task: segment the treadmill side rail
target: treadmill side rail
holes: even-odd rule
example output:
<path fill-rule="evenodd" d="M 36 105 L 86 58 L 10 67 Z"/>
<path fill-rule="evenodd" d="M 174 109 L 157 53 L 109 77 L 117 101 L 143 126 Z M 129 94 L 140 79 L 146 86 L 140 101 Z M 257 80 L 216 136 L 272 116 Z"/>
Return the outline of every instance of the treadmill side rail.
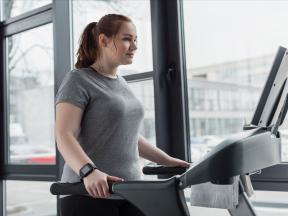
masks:
<path fill-rule="evenodd" d="M 116 182 L 113 186 L 113 192 L 119 195 L 127 200 L 134 205 L 143 213 L 148 216 L 158 216 L 162 215 L 169 216 L 190 216 L 189 211 L 185 200 L 184 191 L 178 188 L 179 181 L 178 177 L 173 177 L 167 180 L 157 181 L 130 181 L 126 183 L 124 182 L 117 184 Z"/>

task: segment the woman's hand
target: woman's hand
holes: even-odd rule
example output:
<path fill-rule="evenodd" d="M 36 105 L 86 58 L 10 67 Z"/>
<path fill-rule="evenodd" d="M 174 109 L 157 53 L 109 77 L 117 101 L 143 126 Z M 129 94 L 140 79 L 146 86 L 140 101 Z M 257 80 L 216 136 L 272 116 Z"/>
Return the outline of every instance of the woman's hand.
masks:
<path fill-rule="evenodd" d="M 183 160 L 171 157 L 169 157 L 167 161 L 167 163 L 163 164 L 170 167 L 186 167 L 186 168 L 190 167 L 190 163 L 187 162 Z"/>
<path fill-rule="evenodd" d="M 85 187 L 90 196 L 94 197 L 95 198 L 107 198 L 109 195 L 109 190 L 108 181 L 111 182 L 115 182 L 124 181 L 124 179 L 114 176 L 110 176 L 103 172 L 97 169 L 96 169 L 83 179 Z"/>

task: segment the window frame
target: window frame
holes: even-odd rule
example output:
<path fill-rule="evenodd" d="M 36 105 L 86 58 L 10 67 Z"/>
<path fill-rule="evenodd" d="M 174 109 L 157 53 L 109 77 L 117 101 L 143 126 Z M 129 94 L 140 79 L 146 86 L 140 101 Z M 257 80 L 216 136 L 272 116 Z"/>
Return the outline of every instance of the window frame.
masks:
<path fill-rule="evenodd" d="M 129 82 L 135 82 L 153 79 L 155 108 L 155 119 L 156 141 L 157 146 L 172 156 L 190 161 L 190 140 L 188 98 L 185 51 L 185 43 L 183 9 L 183 0 L 177 0 L 169 1 L 163 0 L 150 0 L 153 62 L 153 71 L 148 71 L 137 74 L 127 75 L 123 77 Z M 8 36 L 50 23 L 53 23 L 54 48 L 54 77 L 55 93 L 56 93 L 66 73 L 72 69 L 72 41 L 73 34 L 72 27 L 72 13 L 71 0 L 59 1 L 53 0 L 52 4 L 47 5 L 22 14 L 4 21 L 0 22 L 0 37 L 2 41 L 0 48 L 0 78 L 2 82 L 0 98 L 1 125 L 4 130 L 0 130 L 0 137 L 2 144 L 0 147 L 1 156 L 0 161 L 2 170 L 1 174 L 0 193 L 4 194 L 5 191 L 4 180 L 24 180 L 47 181 L 56 181 L 60 179 L 64 162 L 63 158 L 56 149 L 56 165 L 21 165 L 7 164 L 8 159 L 7 130 L 7 119 L 6 112 L 7 92 L 5 68 L 5 47 L 4 38 Z M 283 163 L 273 167 L 262 170 L 262 173 L 252 176 L 254 188 L 258 190 L 265 190 L 288 191 L 288 164 Z M 3 195 L 0 200 L 0 211 L 5 212 L 5 199 Z M 59 202 L 57 202 L 58 208 L 57 214 L 59 215 Z"/>
<path fill-rule="evenodd" d="M 154 72 L 153 76 L 154 84 L 155 110 L 156 134 L 157 146 L 163 150 L 171 156 L 190 161 L 190 147 L 188 144 L 189 136 L 189 128 L 188 103 L 187 84 L 185 78 L 186 71 L 185 64 L 185 59 L 182 58 L 185 53 L 183 29 L 183 23 L 180 22 L 181 13 L 182 13 L 181 1 L 177 0 L 169 1 L 162 0 L 156 1 L 150 0 L 151 8 L 152 33 L 153 55 L 153 68 Z"/>
<path fill-rule="evenodd" d="M 1 166 L 3 167 L 2 178 L 8 180 L 12 179 L 39 180 L 54 180 L 55 178 L 56 165 L 30 165 L 10 164 L 8 163 L 9 151 L 8 137 L 9 135 L 7 129 L 8 128 L 7 109 L 8 103 L 7 74 L 6 67 L 7 69 L 7 64 L 6 60 L 4 60 L 7 55 L 6 48 L 6 38 L 25 31 L 45 25 L 53 22 L 52 17 L 53 19 L 53 8 L 52 3 L 48 5 L 44 6 L 12 18 L 6 20 L 2 22 L 0 26 L 1 32 L 2 47 L 1 48 L 1 57 L 2 65 L 1 69 L 2 81 L 3 81 L 1 91 L 1 107 L 3 110 L 1 117 L 2 127 L 7 130 L 2 131 L 1 136 L 3 153 L 1 159 Z"/>
<path fill-rule="evenodd" d="M 17 180 L 40 181 L 56 181 L 56 176 L 57 164 L 51 165 L 10 164 L 8 163 L 9 151 L 8 137 L 9 135 L 7 130 L 8 124 L 7 110 L 8 102 L 7 75 L 6 73 L 7 63 L 5 59 L 7 55 L 6 46 L 6 38 L 13 35 L 35 28 L 51 23 L 53 23 L 53 3 L 43 6 L 33 10 L 0 22 L 0 36 L 1 40 L 0 51 L 0 77 L 2 81 L 0 98 L 1 114 L 0 121 L 1 119 L 1 125 L 3 129 L 0 133 L 1 145 L 0 144 L 1 156 L 0 162 L 1 164 L 1 173 L 0 192 L 2 195 L 0 201 L 0 209 L 1 215 L 6 215 L 6 202 L 5 193 L 6 191 L 5 180 Z M 2 3 L 0 6 L 2 12 Z"/>

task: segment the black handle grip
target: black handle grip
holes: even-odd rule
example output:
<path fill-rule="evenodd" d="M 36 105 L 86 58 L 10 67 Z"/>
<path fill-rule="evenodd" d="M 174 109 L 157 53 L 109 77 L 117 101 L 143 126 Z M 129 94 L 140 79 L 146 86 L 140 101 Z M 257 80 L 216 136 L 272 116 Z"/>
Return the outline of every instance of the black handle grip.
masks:
<path fill-rule="evenodd" d="M 177 175 L 182 174 L 187 171 L 188 168 L 184 167 L 168 167 L 161 165 L 149 164 L 142 169 L 143 173 L 147 175 Z"/>
<path fill-rule="evenodd" d="M 65 183 L 55 182 L 57 183 L 53 183 L 50 187 L 50 190 L 51 194 L 56 195 L 88 195 L 88 193 L 83 182 L 69 183 Z M 112 183 L 108 182 L 109 188 L 109 193 L 111 194 L 113 193 L 112 188 Z"/>

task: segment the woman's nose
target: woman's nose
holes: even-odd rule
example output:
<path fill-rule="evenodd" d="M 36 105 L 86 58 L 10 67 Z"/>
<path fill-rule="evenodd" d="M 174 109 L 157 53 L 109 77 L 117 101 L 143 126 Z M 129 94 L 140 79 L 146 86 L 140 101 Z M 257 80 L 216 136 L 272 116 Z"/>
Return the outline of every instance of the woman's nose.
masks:
<path fill-rule="evenodd" d="M 138 48 L 136 42 L 132 42 L 131 46 L 130 47 L 131 50 L 137 50 Z"/>

